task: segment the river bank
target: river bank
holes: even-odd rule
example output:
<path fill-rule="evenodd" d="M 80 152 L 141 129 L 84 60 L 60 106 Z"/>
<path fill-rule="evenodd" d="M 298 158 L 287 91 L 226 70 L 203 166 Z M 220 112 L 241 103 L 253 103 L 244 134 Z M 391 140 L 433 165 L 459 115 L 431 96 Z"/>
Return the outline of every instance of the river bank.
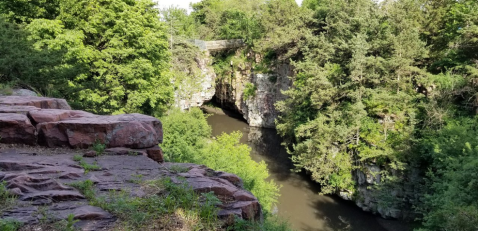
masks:
<path fill-rule="evenodd" d="M 240 117 L 229 111 L 214 107 L 203 107 L 203 110 L 210 115 L 207 120 L 212 129 L 213 136 L 217 136 L 223 133 L 229 133 L 235 131 L 240 131 L 244 134 L 240 142 L 248 145 L 252 148 L 251 157 L 256 161 L 265 161 L 268 166 L 270 174 L 269 180 L 273 180 L 283 187 L 279 190 L 281 194 L 275 211 L 281 217 L 289 220 L 294 230 L 307 231 L 328 231 L 339 230 L 370 231 L 404 231 L 411 230 L 408 224 L 400 221 L 392 220 L 386 220 L 372 214 L 364 212 L 353 204 L 342 200 L 339 197 L 319 195 L 320 188 L 304 173 L 297 173 L 290 171 L 293 166 L 285 149 L 280 145 L 281 141 L 275 130 L 261 128 L 249 127 L 245 121 Z"/>

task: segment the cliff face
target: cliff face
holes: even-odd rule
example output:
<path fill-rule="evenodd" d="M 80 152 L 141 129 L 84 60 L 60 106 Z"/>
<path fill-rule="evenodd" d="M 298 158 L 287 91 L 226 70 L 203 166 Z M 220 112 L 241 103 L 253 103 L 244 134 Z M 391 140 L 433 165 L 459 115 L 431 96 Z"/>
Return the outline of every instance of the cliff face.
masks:
<path fill-rule="evenodd" d="M 364 211 L 377 214 L 384 218 L 411 220 L 415 219 L 417 215 L 413 209 L 412 205 L 419 203 L 421 179 L 419 168 L 411 168 L 408 172 L 392 171 L 392 177 L 396 179 L 399 183 L 391 184 L 385 183 L 382 178 L 382 167 L 372 164 L 367 164 L 361 168 L 353 171 L 353 176 L 356 183 L 356 192 L 342 191 L 337 193 L 342 199 L 354 201 L 356 205 Z"/>
<path fill-rule="evenodd" d="M 199 107 L 208 102 L 212 99 L 215 94 L 215 89 L 216 75 L 211 65 L 211 57 L 207 51 L 203 56 L 199 56 L 194 59 L 196 66 L 192 68 L 198 69 L 198 76 L 193 76 L 190 78 L 182 79 L 178 87 L 175 92 L 175 106 L 182 110 L 186 110 L 192 107 Z"/>
<path fill-rule="evenodd" d="M 277 67 L 274 72 L 266 74 L 258 73 L 254 73 L 250 66 L 246 65 L 232 72 L 232 78 L 226 77 L 217 82 L 216 91 L 216 101 L 224 106 L 236 111 L 241 114 L 251 127 L 275 128 L 275 120 L 278 116 L 278 112 L 273 104 L 286 98 L 282 91 L 289 89 L 292 83 L 289 78 L 293 73 L 292 67 L 287 64 L 277 65 Z"/>

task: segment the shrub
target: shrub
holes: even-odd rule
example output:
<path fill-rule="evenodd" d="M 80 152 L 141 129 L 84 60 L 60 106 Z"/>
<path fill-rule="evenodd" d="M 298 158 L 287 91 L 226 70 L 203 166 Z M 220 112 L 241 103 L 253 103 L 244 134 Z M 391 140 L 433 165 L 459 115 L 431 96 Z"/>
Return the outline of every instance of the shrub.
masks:
<path fill-rule="evenodd" d="M 243 99 L 246 100 L 250 99 L 251 98 L 255 97 L 257 89 L 256 85 L 255 85 L 251 83 L 247 83 L 244 90 L 243 95 Z"/>
<path fill-rule="evenodd" d="M 178 110 L 173 110 L 165 117 L 161 119 L 164 126 L 165 141 L 162 145 L 165 155 L 168 160 L 176 162 L 201 164 L 218 171 L 223 171 L 235 174 L 243 179 L 245 188 L 253 193 L 258 199 L 266 210 L 270 210 L 277 199 L 279 195 L 279 187 L 275 182 L 265 180 L 269 177 L 267 166 L 264 162 L 257 163 L 250 158 L 250 148 L 244 144 L 240 144 L 241 133 L 237 132 L 230 134 L 224 134 L 220 136 L 215 140 L 210 140 L 211 134 L 211 128 L 207 125 L 206 116 L 198 109 L 194 107 L 191 111 L 182 113 Z"/>

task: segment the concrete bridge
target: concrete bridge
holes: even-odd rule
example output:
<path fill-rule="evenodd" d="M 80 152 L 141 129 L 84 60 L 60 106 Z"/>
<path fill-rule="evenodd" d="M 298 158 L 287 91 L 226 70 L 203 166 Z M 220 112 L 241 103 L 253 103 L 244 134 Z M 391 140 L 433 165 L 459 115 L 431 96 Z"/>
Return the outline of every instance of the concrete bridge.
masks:
<path fill-rule="evenodd" d="M 223 50 L 240 48 L 241 47 L 246 46 L 242 39 L 235 39 L 233 40 L 217 40 L 213 41 L 193 40 L 188 40 L 192 43 L 197 46 L 202 50 L 213 51 L 219 51 Z"/>

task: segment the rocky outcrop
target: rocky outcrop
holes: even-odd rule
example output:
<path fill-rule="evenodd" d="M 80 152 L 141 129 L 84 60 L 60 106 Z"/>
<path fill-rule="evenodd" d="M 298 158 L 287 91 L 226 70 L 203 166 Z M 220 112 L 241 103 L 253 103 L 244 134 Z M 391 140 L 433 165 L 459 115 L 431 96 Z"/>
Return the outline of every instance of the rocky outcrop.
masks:
<path fill-rule="evenodd" d="M 175 174 L 169 171 L 162 171 L 163 176 L 171 177 L 175 181 L 179 182 L 178 177 L 184 177 L 189 185 L 197 192 L 200 193 L 214 192 L 222 202 L 218 216 L 221 218 L 227 218 L 231 216 L 235 216 L 244 219 L 257 221 L 262 219 L 262 212 L 261 207 L 256 197 L 251 193 L 243 189 L 243 181 L 236 175 L 223 172 L 217 172 L 207 168 L 206 166 L 200 166 L 192 164 L 182 164 L 166 163 L 161 166 L 170 170 L 173 166 L 185 169 L 184 173 L 179 173 Z"/>
<path fill-rule="evenodd" d="M 392 219 L 412 220 L 418 217 L 416 213 L 411 206 L 418 203 L 420 194 L 419 189 L 422 179 L 419 175 L 418 168 L 410 168 L 409 172 L 391 171 L 394 178 L 401 179 L 399 184 L 388 184 L 382 182 L 382 168 L 374 164 L 367 164 L 353 172 L 354 179 L 356 183 L 356 192 L 344 191 L 337 192 L 342 199 L 354 201 L 356 205 L 364 211 L 377 214 L 386 219 L 394 218 Z"/>
<path fill-rule="evenodd" d="M 281 92 L 287 90 L 291 87 L 292 81 L 288 78 L 294 74 L 291 66 L 287 64 L 277 65 L 272 73 L 267 74 L 254 72 L 248 63 L 243 65 L 238 65 L 236 69 L 232 71 L 232 78 L 224 77 L 216 84 L 216 99 L 218 103 L 241 114 L 251 127 L 275 128 L 275 120 L 279 114 L 275 107 L 275 103 L 287 97 Z M 247 89 L 248 84 L 254 88 L 253 94 L 246 97 L 244 93 Z"/>
<path fill-rule="evenodd" d="M 81 230 L 101 230 L 113 226 L 118 218 L 98 207 L 90 206 L 86 196 L 69 184 L 89 180 L 94 183 L 95 197 L 108 196 L 110 190 L 130 192 L 132 197 L 143 197 L 148 195 L 148 189 L 134 178 L 139 175 L 143 177 L 140 181 L 157 180 L 163 178 L 169 178 L 176 183 L 181 183 L 183 178 L 197 193 L 213 192 L 223 202 L 219 207 L 218 217 L 226 219 L 234 216 L 244 219 L 260 220 L 262 216 L 262 210 L 257 198 L 243 188 L 241 179 L 235 175 L 223 172 L 214 171 L 206 167 L 192 164 L 158 163 L 142 155 L 117 155 L 113 150 L 109 150 L 108 154 L 91 159 L 83 159 L 89 164 L 96 163 L 101 169 L 97 171 L 86 172 L 73 160 L 74 150 L 58 149 L 52 150 L 44 148 L 15 147 L 0 149 L 0 182 L 4 181 L 9 192 L 17 196 L 16 204 L 0 214 L 0 218 L 7 219 L 14 219 L 32 227 L 39 224 L 42 219 L 48 219 L 54 221 L 65 219 L 72 213 L 76 219 L 81 221 L 74 225 Z"/>
<path fill-rule="evenodd" d="M 208 52 L 205 52 L 204 56 L 196 57 L 195 62 L 199 71 L 199 76 L 193 76 L 193 78 L 188 78 L 188 80 L 181 83 L 179 87 L 175 92 L 175 106 L 182 110 L 186 110 L 192 107 L 200 107 L 205 103 L 210 101 L 215 94 L 215 87 L 216 75 L 211 65 L 212 60 Z"/>
<path fill-rule="evenodd" d="M 13 219 L 21 222 L 32 230 L 38 230 L 37 226 L 44 220 L 51 222 L 63 220 L 72 215 L 78 222 L 74 225 L 81 230 L 106 230 L 115 225 L 117 217 L 99 207 L 91 206 L 88 200 L 93 195 L 86 195 L 72 187 L 72 183 L 89 180 L 94 183 L 94 197 L 107 196 L 110 191 L 128 191 L 132 197 L 146 197 L 148 193 L 141 183 L 133 178 L 138 175 L 142 176 L 141 181 L 169 178 L 174 183 L 182 184 L 182 178 L 197 193 L 213 192 L 221 201 L 218 217 L 234 221 L 234 217 L 251 220 L 262 220 L 262 210 L 257 198 L 243 188 L 242 180 L 235 175 L 209 169 L 204 165 L 163 163 L 163 154 L 158 145 L 163 140 L 162 123 L 154 117 L 138 114 L 107 116 L 101 116 L 81 111 L 69 110 L 62 100 L 38 97 L 27 97 L 21 98 L 8 96 L 0 98 L 0 102 L 6 102 L 0 108 L 0 133 L 2 137 L 0 147 L 0 182 L 4 182 L 9 193 L 16 196 L 15 204 L 0 209 L 0 219 Z M 103 142 L 105 149 L 102 156 L 94 151 L 81 150 L 98 144 Z M 77 162 L 78 155 L 95 158 L 85 158 Z M 96 168 L 84 170 L 86 164 Z M 31 146 L 22 146 L 18 144 L 26 144 Z"/>
<path fill-rule="evenodd" d="M 148 155 L 155 156 L 155 159 L 162 160 L 162 154 L 157 145 L 162 142 L 162 125 L 160 121 L 154 117 L 138 114 L 129 114 L 109 116 L 100 116 L 82 111 L 72 110 L 65 100 L 61 99 L 38 97 L 0 96 L 0 123 L 1 127 L 0 134 L 1 138 L 0 143 L 39 145 L 51 147 L 88 148 L 98 143 L 104 144 L 107 148 L 122 147 L 136 149 L 152 149 L 148 151 Z"/>
<path fill-rule="evenodd" d="M 27 96 L 1 96 L 0 99 L 0 106 L 4 105 L 11 106 L 32 106 L 43 109 L 56 109 L 71 110 L 71 108 L 66 101 L 67 100 L 62 99 L 50 98 L 43 97 Z"/>
<path fill-rule="evenodd" d="M 36 143 L 36 129 L 31 123 L 27 116 L 22 114 L 8 113 L 2 113 L 0 116 L 0 142 L 5 143 L 15 143 L 33 145 Z"/>
<path fill-rule="evenodd" d="M 19 96 L 38 96 L 36 92 L 26 89 L 5 89 L 0 91 L 0 96 L 4 95 Z"/>

